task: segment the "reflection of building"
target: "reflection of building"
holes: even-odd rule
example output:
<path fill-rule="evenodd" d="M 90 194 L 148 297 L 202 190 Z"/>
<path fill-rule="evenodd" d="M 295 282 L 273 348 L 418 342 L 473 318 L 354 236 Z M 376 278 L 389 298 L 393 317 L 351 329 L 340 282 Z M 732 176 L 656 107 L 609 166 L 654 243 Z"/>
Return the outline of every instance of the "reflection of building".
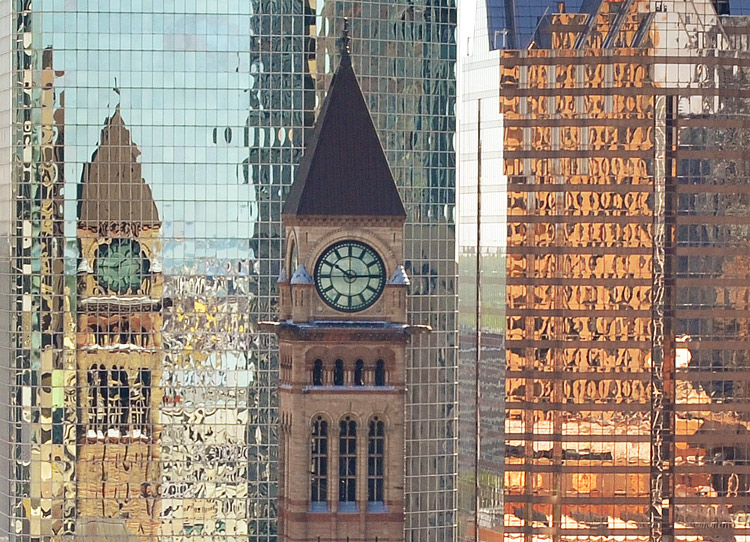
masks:
<path fill-rule="evenodd" d="M 403 228 L 406 214 L 352 67 L 347 37 L 339 64 L 297 176 L 283 208 L 287 250 L 280 278 L 280 323 L 265 324 L 278 335 L 280 348 L 279 404 L 281 425 L 279 465 L 279 539 L 284 542 L 325 540 L 336 541 L 369 539 L 395 542 L 404 540 L 404 519 L 406 345 L 411 334 L 425 329 L 407 325 L 406 298 L 408 279 L 403 266 Z"/>
<path fill-rule="evenodd" d="M 77 359 L 79 389 L 78 404 L 80 425 L 77 450 L 78 532 L 92 536 L 136 534 L 151 541 L 157 533 L 160 510 L 156 499 L 160 477 L 159 452 L 160 429 L 155 423 L 161 399 L 161 299 L 163 283 L 158 257 L 161 222 L 149 187 L 142 177 L 138 150 L 125 126 L 118 106 L 102 130 L 100 143 L 89 164 L 84 167 L 79 199 L 78 234 L 81 258 L 78 266 Z"/>
<path fill-rule="evenodd" d="M 744 120 L 750 100 L 747 73 L 749 18 L 718 14 L 711 1 L 710 0 L 585 2 L 579 13 L 561 3 L 541 21 L 529 49 L 501 51 L 498 57 L 504 169 L 507 180 L 505 379 L 505 465 L 493 472 L 494 465 L 481 463 L 479 509 L 465 532 L 467 538 L 564 541 L 581 540 L 677 541 L 746 540 L 750 533 L 746 512 L 750 502 L 747 458 L 749 317 L 747 299 L 747 131 Z M 492 499 L 487 490 L 493 479 L 503 488 L 502 498 Z"/>

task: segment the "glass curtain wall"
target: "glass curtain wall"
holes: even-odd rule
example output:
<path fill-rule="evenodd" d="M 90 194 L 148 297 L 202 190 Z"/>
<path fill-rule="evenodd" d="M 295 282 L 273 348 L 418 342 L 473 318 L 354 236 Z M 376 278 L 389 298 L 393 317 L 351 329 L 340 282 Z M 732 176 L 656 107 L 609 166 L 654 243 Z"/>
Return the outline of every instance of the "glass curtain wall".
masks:
<path fill-rule="evenodd" d="M 504 170 L 508 178 L 508 220 L 504 522 L 497 530 L 508 540 L 590 540 L 602 536 L 635 541 L 742 540 L 748 537 L 747 428 L 747 342 L 746 261 L 750 247 L 741 232 L 747 227 L 747 181 L 744 119 L 750 94 L 746 81 L 748 18 L 725 14 L 709 1 L 651 1 L 601 2 L 575 13 L 560 8 L 540 25 L 537 49 L 504 52 L 501 58 L 501 110 L 504 121 Z"/>
<path fill-rule="evenodd" d="M 526 2 L 523 8 L 537 13 L 529 39 L 506 49 L 491 37 L 519 29 L 518 5 L 489 0 L 477 11 L 477 30 L 464 65 L 460 154 L 461 378 L 460 536 L 462 540 L 565 541 L 595 540 L 684 541 L 748 539 L 747 366 L 746 238 L 747 160 L 745 119 L 750 91 L 746 82 L 750 3 L 743 1 L 640 1 Z M 492 318 L 499 310 L 504 316 L 504 398 L 493 397 L 494 354 L 488 350 Z M 504 232 L 503 306 L 493 305 L 496 282 L 487 261 L 493 232 Z M 487 204 L 496 176 L 491 160 L 501 159 L 506 208 Z M 500 121 L 492 116 L 495 83 Z M 497 124 L 502 132 L 500 145 L 492 140 Z M 480 38 L 496 53 L 480 48 Z"/>
<path fill-rule="evenodd" d="M 9 458 L 1 532 L 20 542 L 74 534 L 82 540 L 118 536 L 125 540 L 273 540 L 275 531 L 276 453 L 276 347 L 273 338 L 256 330 L 257 321 L 275 317 L 276 282 L 282 251 L 280 209 L 335 64 L 335 41 L 346 17 L 351 18 L 354 62 L 409 213 L 406 241 L 413 321 L 430 324 L 438 331 L 411 349 L 407 439 L 408 540 L 452 540 L 455 524 L 456 277 L 454 243 L 455 6 L 452 0 L 409 2 L 295 0 L 143 3 L 47 0 L 15 0 L 8 4 L 1 65 L 13 111 L 1 110 L 3 159 L 0 163 L 0 244 L 1 344 L 6 427 L 0 456 Z"/>

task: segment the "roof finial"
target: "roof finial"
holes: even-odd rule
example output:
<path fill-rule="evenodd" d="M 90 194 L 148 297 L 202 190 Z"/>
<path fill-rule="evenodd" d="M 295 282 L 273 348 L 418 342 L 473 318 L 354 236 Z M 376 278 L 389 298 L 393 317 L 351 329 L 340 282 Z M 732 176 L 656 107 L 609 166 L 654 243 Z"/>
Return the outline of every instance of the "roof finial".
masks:
<path fill-rule="evenodd" d="M 347 57 L 351 54 L 350 45 L 351 40 L 349 36 L 349 19 L 344 17 L 344 24 L 342 33 L 342 37 L 340 39 L 340 54 L 342 57 Z"/>

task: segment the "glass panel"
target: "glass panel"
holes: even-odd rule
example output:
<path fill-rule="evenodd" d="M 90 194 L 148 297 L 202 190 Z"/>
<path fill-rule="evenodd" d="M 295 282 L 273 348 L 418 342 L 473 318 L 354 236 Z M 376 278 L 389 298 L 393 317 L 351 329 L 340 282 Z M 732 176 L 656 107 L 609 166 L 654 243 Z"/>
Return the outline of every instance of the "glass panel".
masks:
<path fill-rule="evenodd" d="M 340 422 L 339 448 L 339 502 L 354 503 L 356 500 L 356 422 L 347 417 Z"/>
<path fill-rule="evenodd" d="M 319 416 L 312 422 L 311 451 L 311 502 L 327 502 L 328 462 L 328 423 Z"/>

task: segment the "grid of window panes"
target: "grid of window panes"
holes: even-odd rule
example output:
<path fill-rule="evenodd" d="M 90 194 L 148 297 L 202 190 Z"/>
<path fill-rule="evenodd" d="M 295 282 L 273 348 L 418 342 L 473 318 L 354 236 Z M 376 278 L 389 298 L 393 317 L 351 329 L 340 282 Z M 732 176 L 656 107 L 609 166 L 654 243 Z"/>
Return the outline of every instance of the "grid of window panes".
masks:
<path fill-rule="evenodd" d="M 312 423 L 311 448 L 311 502 L 325 504 L 327 500 L 328 474 L 328 422 L 319 415 Z"/>
<path fill-rule="evenodd" d="M 459 53 L 461 102 L 459 121 L 459 174 L 458 197 L 460 212 L 458 234 L 459 266 L 459 334 L 460 338 L 459 385 L 459 540 L 475 540 L 474 525 L 480 521 L 484 528 L 502 525 L 502 489 L 504 469 L 505 284 L 507 209 L 507 180 L 503 175 L 502 153 L 503 126 L 498 105 L 500 98 L 499 50 L 491 50 L 493 37 L 502 36 L 496 32 L 506 8 L 500 0 L 478 0 L 472 29 L 463 33 L 469 37 L 463 43 L 467 50 Z M 527 12 L 543 14 L 547 1 L 521 2 Z"/>
<path fill-rule="evenodd" d="M 742 232 L 746 227 L 746 153 L 737 143 L 746 137 L 743 120 L 750 91 L 745 82 L 748 17 L 719 17 L 711 3 L 697 1 L 665 3 L 654 11 L 647 2 L 602 2 L 594 12 L 571 13 L 561 10 L 551 16 L 547 48 L 501 53 L 501 112 L 504 116 L 504 170 L 508 178 L 504 523 L 499 529 L 479 523 L 479 528 L 503 533 L 504 540 L 573 539 L 598 535 L 633 541 L 743 539 L 749 531 L 745 511 L 748 501 L 745 440 L 729 441 L 748 431 L 743 354 L 747 349 L 746 262 L 750 248 Z M 689 11 L 694 25 L 687 28 L 683 14 Z M 684 39 L 693 30 L 701 39 Z M 701 81 L 700 73 L 715 74 Z"/>
<path fill-rule="evenodd" d="M 748 90 L 744 80 L 750 7 L 747 1 L 661 2 L 656 9 L 647 2 L 527 2 L 520 7 L 550 16 L 537 35 L 542 50 L 487 53 L 475 43 L 462 73 L 460 220 L 461 439 L 459 532 L 463 541 L 503 536 L 508 540 L 619 538 L 626 540 L 739 540 L 747 537 L 747 455 L 744 436 L 728 442 L 747 431 L 746 377 L 742 371 L 746 341 L 747 305 L 743 298 L 747 242 L 738 232 L 745 228 L 746 152 L 740 149 Z M 503 254 L 502 280 L 507 280 L 507 328 L 498 342 L 487 325 L 496 313 L 489 256 L 493 241 L 507 231 L 507 268 Z M 502 22 L 508 2 L 479 1 L 474 41 L 482 39 Z M 507 397 L 492 396 L 491 384 L 497 347 L 507 361 Z M 509 210 L 491 202 L 499 168 L 513 176 L 501 181 Z M 690 20 L 698 40 L 686 40 L 685 20 Z M 493 115 L 492 101 L 501 103 L 502 122 Z M 507 416 L 505 430 L 492 426 Z M 624 159 L 641 168 L 620 168 Z M 505 432 L 505 451 L 496 444 Z M 621 265 L 640 253 L 635 265 Z M 635 205 L 641 191 L 649 196 Z M 637 295 L 646 284 L 649 296 Z M 473 401 L 482 391 L 478 410 Z"/>
<path fill-rule="evenodd" d="M 339 509 L 346 511 L 351 507 L 354 509 L 356 498 L 356 482 L 357 474 L 356 470 L 357 458 L 356 450 L 357 446 L 357 423 L 347 416 L 339 422 L 339 448 L 338 452 L 339 470 L 338 476 L 339 490 Z"/>
<path fill-rule="evenodd" d="M 454 205 L 455 1 L 197 0 L 188 4 L 46 0 L 12 0 L 4 51 L 12 51 L 12 119 L 4 117 L 10 159 L 2 163 L 2 239 L 12 260 L 0 260 L 3 370 L 9 370 L 11 413 L 15 422 L 7 455 L 14 461 L 6 494 L 15 538 L 26 541 L 47 533 L 73 534 L 82 539 L 132 534 L 143 539 L 271 540 L 275 535 L 277 427 L 275 392 L 277 380 L 275 339 L 257 330 L 256 321 L 276 316 L 276 284 L 282 252 L 280 209 L 335 64 L 335 40 L 347 15 L 351 20 L 355 65 L 408 211 L 406 250 L 414 323 L 430 323 L 437 331 L 412 347 L 409 364 L 407 494 L 409 540 L 452 539 L 455 520 L 455 318 Z"/>
<path fill-rule="evenodd" d="M 384 500 L 384 471 L 385 449 L 385 423 L 377 417 L 369 421 L 368 444 L 368 503 L 382 503 Z"/>
<path fill-rule="evenodd" d="M 17 337 L 13 315 L 20 309 L 12 292 L 18 276 L 17 264 L 11 256 L 11 244 L 21 232 L 14 231 L 13 217 L 12 164 L 11 154 L 12 138 L 12 96 L 13 80 L 11 59 L 7 54 L 12 48 L 13 38 L 12 10 L 10 0 L 1 0 L 0 5 L 0 48 L 5 54 L 0 55 L 0 328 L 0 540 L 7 542 L 14 528 L 12 517 L 14 513 L 12 496 L 16 491 L 14 470 L 16 453 L 30 458 L 31 443 L 13 448 L 13 423 L 15 412 L 11 405 L 11 383 L 15 378 L 15 355 L 14 342 Z"/>

